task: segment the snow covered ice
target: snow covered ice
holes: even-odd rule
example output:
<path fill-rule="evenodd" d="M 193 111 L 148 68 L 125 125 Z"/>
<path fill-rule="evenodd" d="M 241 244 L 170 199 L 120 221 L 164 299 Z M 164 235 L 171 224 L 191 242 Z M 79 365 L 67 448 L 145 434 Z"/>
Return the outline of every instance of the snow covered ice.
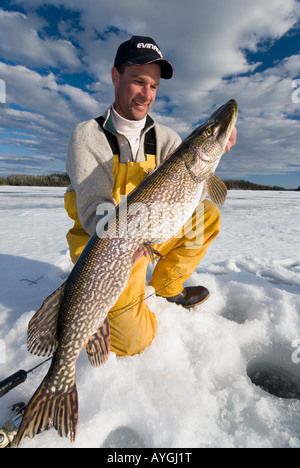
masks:
<path fill-rule="evenodd" d="M 163 448 L 224 447 L 300 447 L 300 233 L 299 228 L 300 192 L 262 192 L 230 191 L 222 211 L 221 232 L 188 282 L 191 285 L 202 284 L 210 290 L 211 295 L 208 301 L 192 310 L 188 310 L 153 295 L 147 299 L 151 309 L 157 314 L 158 332 L 152 344 L 138 356 L 117 358 L 113 352 L 104 367 L 92 368 L 83 349 L 77 362 L 77 386 L 79 398 L 79 422 L 77 438 L 74 444 L 59 437 L 54 429 L 38 435 L 33 439 L 25 439 L 21 446 L 26 448 L 135 447 Z M 26 339 L 28 322 L 45 298 L 65 280 L 72 268 L 65 236 L 72 223 L 63 209 L 63 188 L 25 187 L 0 187 L 1 228 L 0 262 L 1 284 L 0 309 L 0 381 L 22 368 L 28 370 L 44 360 L 27 352 Z M 4 423 L 11 416 L 9 406 L 19 401 L 28 401 L 47 372 L 48 362 L 29 375 L 26 381 L 0 399 L 0 422 Z M 147 295 L 154 292 L 148 287 Z"/>

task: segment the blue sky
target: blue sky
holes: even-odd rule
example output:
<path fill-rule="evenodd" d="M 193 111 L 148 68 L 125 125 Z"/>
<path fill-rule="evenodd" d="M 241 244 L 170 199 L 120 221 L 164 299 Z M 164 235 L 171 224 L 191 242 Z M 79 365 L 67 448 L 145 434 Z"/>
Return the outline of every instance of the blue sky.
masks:
<path fill-rule="evenodd" d="M 165 55 L 174 65 L 175 73 L 172 80 L 162 80 L 157 99 L 150 113 L 157 121 L 171 127 L 183 137 L 187 136 L 198 122 L 204 121 L 214 109 L 230 98 L 235 98 L 239 104 L 238 135 L 237 145 L 223 157 L 216 174 L 223 179 L 240 178 L 260 183 L 295 188 L 300 186 L 300 2 L 293 0 L 213 0 L 209 2 L 201 0 L 84 0 L 51 0 L 2 0 L 0 8 L 0 176 L 14 173 L 43 174 L 63 172 L 70 133 L 77 123 L 100 115 L 114 100 L 110 72 L 118 45 L 134 34 L 150 36 L 156 40 Z"/>

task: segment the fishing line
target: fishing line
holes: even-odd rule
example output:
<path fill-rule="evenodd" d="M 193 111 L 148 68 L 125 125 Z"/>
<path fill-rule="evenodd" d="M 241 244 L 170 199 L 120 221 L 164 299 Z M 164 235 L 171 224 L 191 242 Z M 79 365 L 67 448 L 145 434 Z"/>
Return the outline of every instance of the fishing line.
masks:
<path fill-rule="evenodd" d="M 168 283 L 164 286 L 158 290 L 145 297 L 139 301 L 134 304 L 130 307 L 126 309 L 122 312 L 113 318 L 108 320 L 110 322 L 114 320 L 126 312 L 132 309 L 139 304 L 161 291 L 176 281 L 184 277 L 182 275 Z M 112 310 L 108 313 L 113 313 L 123 309 L 127 306 L 125 306 L 114 310 Z"/>

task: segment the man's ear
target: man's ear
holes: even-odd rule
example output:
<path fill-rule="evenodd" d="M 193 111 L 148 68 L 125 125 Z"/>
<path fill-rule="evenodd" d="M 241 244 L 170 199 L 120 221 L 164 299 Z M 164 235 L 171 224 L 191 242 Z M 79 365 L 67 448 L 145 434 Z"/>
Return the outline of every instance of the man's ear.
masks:
<path fill-rule="evenodd" d="M 115 87 L 117 87 L 119 84 L 119 79 L 120 75 L 116 67 L 113 67 L 111 73 L 112 77 L 112 81 Z"/>

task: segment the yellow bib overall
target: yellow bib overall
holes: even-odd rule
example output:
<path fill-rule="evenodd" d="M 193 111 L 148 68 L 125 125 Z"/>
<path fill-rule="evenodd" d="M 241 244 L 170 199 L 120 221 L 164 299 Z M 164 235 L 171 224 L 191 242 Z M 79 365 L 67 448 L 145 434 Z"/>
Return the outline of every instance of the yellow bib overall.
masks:
<path fill-rule="evenodd" d="M 213 239 L 217 236 L 220 226 L 220 212 L 216 205 L 207 199 L 199 205 L 200 209 L 186 225 L 182 235 L 175 236 L 163 244 L 152 246 L 166 257 L 158 261 L 149 284 L 163 297 L 171 297 L 181 292 L 183 288 L 183 283 L 191 276 Z M 108 315 L 110 325 L 111 343 L 111 350 L 118 355 L 133 355 L 139 353 L 149 345 L 155 336 L 157 326 L 155 314 L 151 312 L 143 299 L 145 295 L 146 277 L 147 268 L 150 260 L 146 257 L 142 257 L 134 264 L 127 284 L 116 303 Z M 147 175 L 156 165 L 155 155 L 147 155 L 146 161 L 136 162 L 120 163 L 118 156 L 114 154 L 114 163 L 113 167 L 114 183 L 113 197 L 119 204 L 121 195 L 128 195 Z M 78 218 L 75 191 L 65 192 L 65 207 L 69 215 L 74 221 L 74 225 L 67 235 L 71 259 L 75 263 L 89 239 L 89 235 L 85 232 Z"/>

